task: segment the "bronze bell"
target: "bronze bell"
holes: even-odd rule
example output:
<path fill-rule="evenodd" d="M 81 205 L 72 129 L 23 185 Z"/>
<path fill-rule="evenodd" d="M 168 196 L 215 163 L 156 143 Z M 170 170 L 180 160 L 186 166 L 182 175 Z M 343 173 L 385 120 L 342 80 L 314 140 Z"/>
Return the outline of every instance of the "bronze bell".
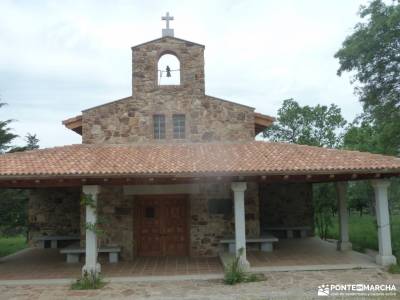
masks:
<path fill-rule="evenodd" d="M 167 66 L 166 69 L 166 73 L 167 75 L 165 76 L 170 77 L 171 77 L 171 70 L 169 66 Z"/>

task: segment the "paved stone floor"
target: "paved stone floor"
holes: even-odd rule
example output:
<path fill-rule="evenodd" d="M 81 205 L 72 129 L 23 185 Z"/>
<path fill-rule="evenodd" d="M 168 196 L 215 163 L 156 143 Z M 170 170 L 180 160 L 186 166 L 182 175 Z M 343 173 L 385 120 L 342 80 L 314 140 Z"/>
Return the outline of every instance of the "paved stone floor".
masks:
<path fill-rule="evenodd" d="M 75 278 L 80 277 L 82 264 L 67 264 L 65 261 L 65 256 L 60 254 L 58 249 L 43 249 L 31 248 L 18 253 L 15 255 L 0 260 L 0 280 L 5 280 L 42 279 Z M 223 268 L 218 258 L 194 258 L 180 257 L 138 258 L 133 261 L 122 261 L 116 264 L 111 264 L 107 262 L 107 256 L 102 256 L 100 259 L 104 276 L 111 277 L 165 275 L 185 275 L 208 274 L 223 273 Z"/>
<path fill-rule="evenodd" d="M 266 281 L 228 286 L 223 284 L 221 280 L 138 283 L 110 283 L 100 290 L 90 291 L 71 291 L 68 285 L 0 286 L 0 299 L 34 300 L 39 299 L 45 300 L 72 299 L 141 299 L 158 300 L 165 299 L 169 300 L 176 299 L 205 299 L 209 300 L 248 299 L 321 299 L 321 297 L 317 297 L 317 287 L 322 284 L 347 284 L 354 283 L 377 284 L 395 284 L 400 290 L 400 275 L 393 275 L 378 269 L 368 269 L 365 270 L 325 271 L 275 272 L 266 274 Z M 349 299 L 362 299 L 353 296 Z M 388 296 L 383 299 L 390 299 Z"/>
<path fill-rule="evenodd" d="M 272 253 L 248 251 L 248 259 L 252 267 L 300 266 L 309 265 L 342 265 L 347 264 L 355 266 L 375 265 L 371 257 L 355 252 L 342 252 L 336 251 L 335 244 L 326 242 L 316 238 L 309 238 L 305 239 L 281 240 Z M 133 261 L 122 261 L 116 264 L 109 264 L 106 256 L 101 256 L 102 272 L 106 277 L 182 275 L 215 274 L 222 274 L 223 268 L 218 258 L 175 258 L 171 257 L 157 258 L 138 258 Z M 58 249 L 42 249 L 32 248 L 0 260 L 0 280 L 25 279 L 42 279 L 75 278 L 80 276 L 82 264 L 66 264 L 65 256 L 60 254 Z"/>
<path fill-rule="evenodd" d="M 247 256 L 251 266 L 256 267 L 290 266 L 319 265 L 341 265 L 345 264 L 358 265 L 375 265 L 374 259 L 370 256 L 353 251 L 340 252 L 336 250 L 336 244 L 331 242 L 324 241 L 318 238 L 312 237 L 313 238 L 293 239 L 283 239 L 274 245 L 274 252 L 251 252 L 249 251 Z"/>

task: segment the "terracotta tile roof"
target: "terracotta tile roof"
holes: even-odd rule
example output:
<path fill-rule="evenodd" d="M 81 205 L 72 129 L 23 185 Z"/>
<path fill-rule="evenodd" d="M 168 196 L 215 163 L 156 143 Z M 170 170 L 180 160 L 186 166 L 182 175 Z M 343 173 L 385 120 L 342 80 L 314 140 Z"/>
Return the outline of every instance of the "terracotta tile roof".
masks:
<path fill-rule="evenodd" d="M 0 180 L 8 177 L 61 176 L 97 176 L 108 175 L 112 176 L 137 175 L 164 175 L 168 174 L 183 175 L 232 174 L 263 174 L 267 175 L 290 174 L 336 174 L 350 172 L 360 173 L 387 172 L 400 172 L 400 158 L 352 151 L 345 151 L 298 145 L 257 141 L 240 143 L 195 143 L 173 144 L 122 145 L 75 145 L 0 155 Z"/>

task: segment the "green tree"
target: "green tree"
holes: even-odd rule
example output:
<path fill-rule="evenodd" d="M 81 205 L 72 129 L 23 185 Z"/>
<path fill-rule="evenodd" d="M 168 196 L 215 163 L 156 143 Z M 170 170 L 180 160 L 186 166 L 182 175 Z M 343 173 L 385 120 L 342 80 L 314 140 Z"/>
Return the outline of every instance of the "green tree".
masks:
<path fill-rule="evenodd" d="M 337 199 L 335 187 L 332 183 L 322 183 L 318 184 L 313 184 L 313 195 L 314 217 L 315 225 L 317 229 L 319 236 L 323 239 L 327 239 L 329 236 L 329 230 L 332 225 L 332 219 L 333 215 L 337 212 Z"/>
<path fill-rule="evenodd" d="M 339 76 L 345 72 L 349 72 L 353 74 L 352 82 L 363 106 L 363 114 L 350 127 L 344 138 L 344 147 L 348 149 L 366 151 L 384 154 L 400 155 L 400 11 L 400 1 L 393 1 L 389 4 L 381 0 L 373 0 L 366 6 L 361 6 L 359 14 L 362 20 L 356 25 L 352 34 L 345 39 L 340 50 L 335 55 L 340 65 L 338 72 Z M 371 187 L 365 183 L 355 183 L 350 186 L 350 200 L 353 206 L 359 206 L 360 214 L 364 206 L 368 206 L 372 194 Z M 389 194 L 389 203 L 391 212 L 398 212 L 400 205 L 400 179 L 392 179 Z M 397 250 L 395 241 L 394 249 Z"/>
<path fill-rule="evenodd" d="M 38 139 L 36 134 L 34 134 L 28 133 L 26 136 L 26 142 L 27 142 L 26 146 L 27 150 L 34 150 L 39 148 L 39 139 Z"/>
<path fill-rule="evenodd" d="M 381 145 L 379 139 L 378 135 L 376 131 L 376 127 L 372 126 L 370 122 L 369 122 L 364 119 L 357 118 L 354 122 L 350 124 L 344 136 L 343 144 L 343 148 L 350 150 L 354 150 L 363 151 L 374 153 L 382 153 L 382 149 L 383 145 Z"/>
<path fill-rule="evenodd" d="M 263 132 L 264 137 L 270 140 L 280 142 L 287 142 L 299 144 L 326 147 L 338 147 L 342 141 L 342 135 L 340 131 L 344 128 L 346 122 L 342 116 L 340 108 L 333 104 L 326 106 L 317 105 L 313 107 L 309 106 L 300 106 L 297 102 L 292 99 L 288 99 L 283 101 L 282 107 L 278 111 L 277 122 Z"/>
<path fill-rule="evenodd" d="M 11 134 L 11 129 L 9 128 L 9 124 L 13 121 L 11 120 L 0 121 L 0 154 L 10 148 L 10 143 L 18 136 L 12 133 Z M 0 103 L 0 108 L 7 104 L 3 103 Z"/>
<path fill-rule="evenodd" d="M 27 213 L 28 195 L 26 190 L 16 189 L 4 189 L 0 191 L 0 235 L 12 236 L 17 234 L 26 233 L 27 221 L 28 216 Z"/>
<path fill-rule="evenodd" d="M 349 208 L 357 211 L 361 217 L 366 210 L 369 213 L 374 214 L 374 193 L 373 189 L 371 185 L 368 181 L 361 181 L 357 182 L 349 182 L 348 192 Z"/>
<path fill-rule="evenodd" d="M 352 81 L 355 85 L 355 89 L 363 106 L 364 112 L 350 126 L 344 137 L 344 145 L 345 149 L 365 151 L 384 154 L 399 155 L 400 147 L 400 13 L 399 0 L 388 4 L 380 0 L 374 0 L 367 6 L 361 6 L 359 14 L 362 20 L 356 25 L 352 34 L 345 39 L 341 48 L 335 55 L 340 65 L 338 72 L 339 76 L 345 72 L 353 72 Z M 399 180 L 392 180 L 391 204 L 395 207 L 399 206 L 398 188 Z M 368 188 L 364 185 L 363 189 L 358 188 L 359 198 L 368 194 Z M 352 193 L 356 197 L 357 193 Z"/>
<path fill-rule="evenodd" d="M 29 150 L 34 150 L 39 148 L 39 139 L 38 139 L 36 134 L 32 134 L 28 133 L 25 137 L 26 145 L 21 147 L 22 146 L 13 147 L 9 152 L 9 153 L 26 151 Z"/>
<path fill-rule="evenodd" d="M 352 34 L 345 39 L 340 50 L 335 55 L 340 65 L 338 72 L 339 76 L 346 72 L 352 72 L 353 76 L 352 81 L 355 85 L 355 90 L 359 97 L 364 109 L 363 115 L 365 122 L 369 122 L 374 131 L 378 151 L 387 154 L 399 154 L 400 148 L 400 31 L 400 6 L 399 1 L 394 1 L 390 5 L 381 0 L 374 0 L 367 6 L 362 6 L 359 13 L 362 20 L 356 25 Z M 365 127 L 360 128 L 365 132 Z"/>

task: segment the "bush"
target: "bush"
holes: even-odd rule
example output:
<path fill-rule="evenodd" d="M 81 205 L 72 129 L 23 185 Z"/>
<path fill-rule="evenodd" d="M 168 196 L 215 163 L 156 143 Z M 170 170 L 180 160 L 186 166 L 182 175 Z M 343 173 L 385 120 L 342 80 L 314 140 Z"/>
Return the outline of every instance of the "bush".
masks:
<path fill-rule="evenodd" d="M 236 258 L 227 268 L 225 271 L 224 282 L 227 284 L 232 285 L 246 281 L 245 280 L 245 273 L 242 268 L 239 267 L 237 263 L 238 262 L 238 258 Z"/>
<path fill-rule="evenodd" d="M 71 285 L 71 289 L 76 290 L 82 290 L 99 289 L 105 286 L 106 283 L 105 283 L 100 275 L 95 275 L 97 274 L 93 272 L 89 273 L 85 271 L 84 275 L 79 279 Z"/>
<path fill-rule="evenodd" d="M 243 253 L 243 249 L 239 249 L 239 255 L 229 264 L 225 270 L 224 282 L 227 284 L 232 285 L 242 282 L 244 282 L 245 278 L 245 272 L 242 267 L 240 263 L 241 258 Z"/>

